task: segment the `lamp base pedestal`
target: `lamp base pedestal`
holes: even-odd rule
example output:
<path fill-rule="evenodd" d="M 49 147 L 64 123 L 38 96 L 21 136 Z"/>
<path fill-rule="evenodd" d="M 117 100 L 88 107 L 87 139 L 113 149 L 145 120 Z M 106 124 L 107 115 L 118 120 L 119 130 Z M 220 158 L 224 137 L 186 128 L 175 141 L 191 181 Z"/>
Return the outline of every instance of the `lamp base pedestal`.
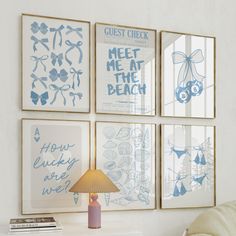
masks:
<path fill-rule="evenodd" d="M 97 202 L 98 196 L 97 194 L 91 194 L 91 201 L 88 206 L 88 228 L 95 229 L 101 228 L 101 205 Z"/>

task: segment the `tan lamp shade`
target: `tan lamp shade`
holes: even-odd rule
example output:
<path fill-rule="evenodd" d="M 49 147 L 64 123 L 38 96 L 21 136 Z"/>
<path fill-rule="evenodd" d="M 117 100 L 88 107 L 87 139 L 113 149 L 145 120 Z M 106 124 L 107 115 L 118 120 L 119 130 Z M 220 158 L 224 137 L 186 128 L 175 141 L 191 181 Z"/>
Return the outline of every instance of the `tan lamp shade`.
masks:
<path fill-rule="evenodd" d="M 101 193 L 116 192 L 120 191 L 106 175 L 100 170 L 92 170 L 90 169 L 86 171 L 84 175 L 82 175 L 80 179 L 73 185 L 69 191 L 71 192 L 86 193 Z"/>

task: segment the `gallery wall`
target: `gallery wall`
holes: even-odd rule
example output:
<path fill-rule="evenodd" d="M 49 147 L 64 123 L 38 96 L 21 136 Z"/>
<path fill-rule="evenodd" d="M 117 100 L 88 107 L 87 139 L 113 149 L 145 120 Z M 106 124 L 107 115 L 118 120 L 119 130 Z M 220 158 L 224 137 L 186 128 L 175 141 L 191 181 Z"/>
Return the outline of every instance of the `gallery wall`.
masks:
<path fill-rule="evenodd" d="M 126 1 L 122 0 L 114 2 L 103 0 L 98 1 L 88 0 L 84 1 L 80 0 L 53 0 L 49 1 L 41 0 L 20 0 L 13 0 L 5 1 L 1 0 L 0 4 L 1 8 L 0 23 L 1 34 L 0 39 L 1 62 L 0 123 L 0 137 L 1 157 L 0 171 L 1 175 L 0 216 L 0 224 L 6 224 L 10 218 L 20 216 L 21 202 L 21 141 L 20 118 L 44 118 L 101 121 L 122 121 L 147 122 L 159 124 L 177 124 L 216 125 L 216 190 L 217 204 L 235 199 L 236 194 L 235 173 L 236 160 L 235 156 L 236 108 L 236 95 L 235 91 L 236 83 L 234 72 L 236 47 L 235 43 L 236 31 L 234 26 L 235 18 L 234 10 L 236 6 L 233 0 L 229 0 L 226 4 L 219 0 L 211 0 L 207 1 L 201 0 L 193 2 L 186 0 L 173 1 L 169 0 L 149 0 L 145 1 L 135 0 Z M 54 112 L 22 112 L 20 108 L 21 94 L 21 54 L 20 17 L 21 13 L 27 13 L 92 21 L 92 42 L 94 42 L 94 22 L 100 22 L 158 29 L 156 31 L 166 30 L 216 36 L 216 72 L 216 119 L 212 120 L 196 119 L 168 118 L 160 117 L 159 111 L 155 117 L 134 117 L 114 115 L 95 115 L 94 96 L 94 47 L 92 43 L 91 114 L 74 114 Z M 173 236 L 180 235 L 183 231 L 203 209 L 173 210 L 158 210 L 150 211 L 103 212 L 103 226 L 110 223 L 122 225 L 130 221 L 130 227 L 142 231 L 145 236 Z M 86 222 L 87 215 L 82 213 L 56 215 L 63 222 Z M 157 105 L 159 102 L 159 77 L 157 77 Z M 157 145 L 157 153 L 156 159 L 158 164 L 160 159 L 159 152 L 159 145 Z M 159 167 L 157 163 L 157 176 L 159 176 Z M 159 182 L 157 178 L 157 189 L 159 189 Z M 91 142 L 94 143 L 93 132 Z M 160 59 L 157 54 L 157 63 Z M 159 143 L 159 137 L 157 137 L 157 144 Z M 94 148 L 91 152 L 94 156 Z M 159 199 L 159 191 L 156 198 Z"/>

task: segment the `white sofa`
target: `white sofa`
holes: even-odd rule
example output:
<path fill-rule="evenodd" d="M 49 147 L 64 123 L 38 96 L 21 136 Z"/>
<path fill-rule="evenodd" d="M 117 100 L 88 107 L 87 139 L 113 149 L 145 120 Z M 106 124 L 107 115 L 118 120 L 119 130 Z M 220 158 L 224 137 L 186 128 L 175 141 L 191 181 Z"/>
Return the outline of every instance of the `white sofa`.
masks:
<path fill-rule="evenodd" d="M 210 209 L 206 211 L 197 217 L 195 221 L 191 224 L 186 233 L 187 236 L 236 236 L 236 201 L 232 201 L 234 202 L 229 202 Z"/>

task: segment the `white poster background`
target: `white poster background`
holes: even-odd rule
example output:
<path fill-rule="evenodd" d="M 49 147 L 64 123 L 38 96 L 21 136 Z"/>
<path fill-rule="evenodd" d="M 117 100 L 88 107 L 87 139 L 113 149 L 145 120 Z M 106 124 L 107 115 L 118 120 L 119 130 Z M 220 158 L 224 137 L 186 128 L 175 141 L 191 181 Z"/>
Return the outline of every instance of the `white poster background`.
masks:
<path fill-rule="evenodd" d="M 86 211 L 88 198 L 88 194 L 76 194 L 68 192 L 72 186 L 89 167 L 90 160 L 89 155 L 89 122 L 71 121 L 41 120 L 32 120 L 22 119 L 22 162 L 22 173 L 23 177 L 22 188 L 23 197 L 22 202 L 22 209 L 24 214 L 37 213 L 70 212 L 75 211 Z"/>
<path fill-rule="evenodd" d="M 140 115 L 155 115 L 155 65 L 156 61 L 155 56 L 155 47 L 156 31 L 154 30 L 141 29 L 128 27 L 116 26 L 101 24 L 96 24 L 96 109 L 97 113 L 129 114 Z M 134 70 L 130 70 L 130 64 L 131 60 L 139 61 L 141 60 L 145 61 L 139 65 L 142 65 L 139 71 L 137 66 L 136 79 L 140 85 L 146 84 L 146 93 L 144 94 L 139 92 L 135 95 L 123 94 L 119 96 L 116 94 L 109 95 L 107 85 L 110 84 L 114 86 L 120 84 L 121 93 L 124 93 L 124 84 L 129 84 L 129 88 L 130 88 L 137 83 L 125 83 L 121 78 L 117 84 L 116 82 L 115 73 L 119 72 L 123 72 L 127 75 L 128 72 L 136 71 Z M 121 71 L 107 71 L 107 62 L 110 61 L 108 55 L 109 50 L 114 48 L 119 48 L 121 53 L 121 58 L 128 54 L 129 59 L 125 58 L 120 59 L 119 63 Z M 133 50 L 138 48 L 136 56 Z M 115 60 L 119 60 L 118 56 Z"/>
<path fill-rule="evenodd" d="M 90 46 L 89 44 L 90 40 L 90 26 L 88 22 L 76 21 L 34 16 L 22 15 L 22 67 L 22 94 L 23 110 L 42 110 L 59 111 L 82 112 L 89 112 L 90 90 L 89 86 L 90 72 L 89 58 Z M 65 59 L 65 53 L 70 47 L 65 44 L 66 40 L 76 43 L 80 40 L 82 43 L 81 48 L 83 56 L 82 62 L 78 64 L 80 53 L 77 48 L 72 49 L 67 55 L 72 64 L 70 66 Z M 54 67 L 59 74 L 63 68 L 68 74 L 68 79 L 64 82 L 59 79 L 53 81 L 49 78 L 50 72 Z M 40 98 L 36 105 L 32 102 L 31 95 L 31 91 L 33 91 L 40 96 L 45 92 L 48 92 L 49 99 L 45 105 L 41 105 Z M 48 27 L 48 32 L 45 34 L 40 33 L 40 31 L 34 34 L 31 30 L 31 26 L 34 22 L 38 23 L 39 27 L 41 23 L 45 23 Z M 62 47 L 59 46 L 60 38 L 59 32 L 56 36 L 56 40 L 55 49 L 53 49 L 53 44 L 54 32 L 50 32 L 49 28 L 57 28 L 61 26 L 62 24 L 64 28 L 62 31 Z M 36 87 L 32 90 L 32 84 L 33 80 L 31 77 L 32 72 L 38 77 L 47 77 L 46 85 L 48 86 L 46 90 L 39 81 L 35 83 Z M 48 39 L 48 43 L 45 44 L 49 47 L 49 51 L 44 47 L 40 43 L 36 44 L 37 51 L 34 52 L 33 47 L 33 42 L 30 36 L 34 36 L 40 40 L 44 38 Z M 70 86 L 69 90 L 63 91 L 63 96 L 60 91 L 58 93 L 55 102 L 51 105 L 56 91 L 49 88 L 50 84 L 55 84 L 59 87 L 66 85 L 65 89 Z M 51 53 L 58 55 L 63 52 L 63 63 L 60 67 L 58 63 L 54 65 L 52 64 Z M 40 61 L 38 64 L 37 69 L 34 73 L 33 70 L 36 62 L 32 60 L 32 56 L 42 57 L 46 55 L 47 59 L 42 61 L 46 67 L 46 72 Z M 82 28 L 81 34 L 83 35 L 81 39 L 76 32 L 66 33 L 68 31 L 67 26 L 74 28 Z M 76 71 L 81 70 L 80 81 L 79 88 L 77 85 L 77 78 L 70 72 L 73 67 Z M 77 94 L 73 103 L 73 96 L 70 95 L 71 92 L 76 93 L 82 93 L 82 97 L 80 100 Z M 75 90 L 72 89 L 73 79 L 75 82 Z M 63 97 L 64 96 L 66 100 L 66 104 L 65 106 Z"/>

